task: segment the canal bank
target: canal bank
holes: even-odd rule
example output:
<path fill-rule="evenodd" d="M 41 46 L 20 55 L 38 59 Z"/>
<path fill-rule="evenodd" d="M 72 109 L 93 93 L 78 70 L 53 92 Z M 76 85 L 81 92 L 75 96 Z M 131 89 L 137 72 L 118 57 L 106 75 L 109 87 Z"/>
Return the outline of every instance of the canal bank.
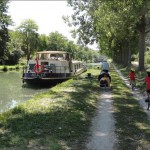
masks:
<path fill-rule="evenodd" d="M 37 95 L 28 101 L 9 111 L 0 115 L 0 148 L 9 150 L 14 149 L 25 149 L 29 150 L 34 149 L 69 150 L 86 150 L 85 143 L 90 135 L 89 131 L 91 124 L 92 118 L 96 115 L 97 105 L 100 101 L 104 102 L 103 95 L 102 97 L 103 91 L 100 90 L 97 78 L 99 71 L 96 67 L 95 69 L 87 70 L 89 71 L 82 75 L 84 76 L 77 79 L 73 79 L 63 83 L 51 89 L 47 92 Z M 133 148 L 133 149 L 144 148 L 147 150 L 145 146 L 148 146 L 150 140 L 149 133 L 149 123 L 147 120 L 146 115 L 140 108 L 138 103 L 132 95 L 130 90 L 116 73 L 112 67 L 111 71 L 112 81 L 112 85 L 113 89 L 111 98 L 113 99 L 114 112 L 113 113 L 115 121 L 115 132 L 118 138 L 118 142 L 116 145 L 115 149 L 122 150 Z M 92 74 L 92 78 L 85 78 L 88 72 Z"/>

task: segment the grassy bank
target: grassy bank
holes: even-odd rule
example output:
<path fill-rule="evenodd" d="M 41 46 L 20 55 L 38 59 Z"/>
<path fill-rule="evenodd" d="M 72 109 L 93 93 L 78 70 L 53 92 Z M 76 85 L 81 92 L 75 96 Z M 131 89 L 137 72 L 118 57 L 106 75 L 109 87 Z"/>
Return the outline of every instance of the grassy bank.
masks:
<path fill-rule="evenodd" d="M 118 144 L 115 146 L 120 150 L 125 150 L 129 149 L 136 150 L 149 150 L 150 146 L 150 123 L 147 119 L 147 116 L 140 107 L 139 103 L 138 102 L 133 96 L 131 93 L 131 91 L 120 78 L 116 73 L 116 72 L 112 70 L 111 76 L 112 74 L 113 93 L 112 91 L 114 101 L 115 111 L 114 115 L 116 120 L 116 131 L 118 138 Z M 123 70 L 126 76 L 128 71 Z"/>
<path fill-rule="evenodd" d="M 96 105 L 102 91 L 99 88 L 97 78 L 99 71 L 95 66 L 95 69 L 89 69 L 83 76 L 87 76 L 87 73 L 92 73 L 93 78 L 81 78 L 69 80 L 55 87 L 51 88 L 48 92 L 38 95 L 24 104 L 21 104 L 17 107 L 0 115 L 0 149 L 13 150 L 37 150 L 41 149 L 46 150 L 84 150 L 84 143 L 89 133 L 89 128 L 91 124 L 91 120 L 95 112 L 97 105 Z M 147 150 L 150 146 L 150 123 L 147 119 L 146 114 L 141 110 L 137 100 L 135 100 L 130 91 L 123 82 L 113 69 L 111 69 L 112 83 L 113 88 L 112 93 L 114 108 L 114 114 L 116 122 L 116 131 L 118 138 L 118 144 L 114 147 L 119 150 Z"/>
<path fill-rule="evenodd" d="M 18 70 L 23 68 L 23 65 L 16 65 L 12 66 L 4 65 L 0 65 L 0 71 L 7 71 Z"/>
<path fill-rule="evenodd" d="M 87 79 L 83 78 L 79 79 L 70 80 L 59 85 L 51 89 L 46 93 L 39 95 L 25 103 L 20 105 L 14 109 L 0 115 L 0 149 L 11 149 L 20 150 L 29 149 L 33 150 L 37 149 L 52 150 L 65 150 L 68 148 L 76 150 L 82 149 L 85 137 L 87 136 L 88 130 L 90 123 L 91 118 L 96 108 L 96 103 L 99 97 L 99 89 L 97 81 L 97 75 L 99 72 L 99 70 L 89 70 L 88 72 L 93 74 L 96 78 Z M 86 71 L 85 75 L 88 73 Z"/>

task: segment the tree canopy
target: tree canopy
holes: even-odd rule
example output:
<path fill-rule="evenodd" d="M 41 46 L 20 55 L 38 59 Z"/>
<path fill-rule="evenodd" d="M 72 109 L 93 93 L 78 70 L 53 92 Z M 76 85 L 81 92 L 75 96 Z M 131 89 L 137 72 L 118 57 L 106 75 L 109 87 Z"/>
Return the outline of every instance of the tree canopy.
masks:
<path fill-rule="evenodd" d="M 8 27 L 11 23 L 11 21 L 10 17 L 7 13 L 8 9 L 8 4 L 9 0 L 4 0 L 0 1 L 0 55 L 1 59 L 6 59 L 6 55 L 5 55 L 7 51 L 7 43 L 9 40 Z"/>
<path fill-rule="evenodd" d="M 35 21 L 34 21 L 30 19 L 25 19 L 27 20 L 24 20 L 18 28 L 19 33 L 20 32 L 23 43 L 22 48 L 25 53 L 25 54 L 27 57 L 27 62 L 30 58 L 31 54 L 33 54 L 36 50 L 38 42 L 38 35 L 37 30 L 38 32 L 38 26 Z"/>
<path fill-rule="evenodd" d="M 69 0 L 68 3 L 74 9 L 74 13 L 72 16 L 72 23 L 76 28 L 75 32 L 78 36 L 79 41 L 83 42 L 84 44 L 91 43 L 95 40 L 99 45 L 100 49 L 106 53 L 106 54 L 111 56 L 115 62 L 121 63 L 126 66 L 130 65 L 131 59 L 131 54 L 139 52 L 139 70 L 144 69 L 144 63 L 145 41 L 146 33 L 149 32 L 149 16 L 150 0 L 137 0 L 131 1 L 127 0 L 127 1 L 114 0 L 108 1 L 110 0 L 78 0 L 80 1 L 73 0 Z"/>

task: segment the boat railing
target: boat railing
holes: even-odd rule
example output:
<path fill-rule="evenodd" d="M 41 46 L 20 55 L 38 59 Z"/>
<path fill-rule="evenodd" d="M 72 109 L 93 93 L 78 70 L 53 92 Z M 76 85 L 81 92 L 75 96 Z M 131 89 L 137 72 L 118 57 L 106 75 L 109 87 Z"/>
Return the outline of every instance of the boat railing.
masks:
<path fill-rule="evenodd" d="M 49 65 L 51 66 L 46 65 L 45 67 L 44 65 L 44 71 L 43 72 L 57 73 L 69 73 L 69 67 L 63 66 Z"/>
<path fill-rule="evenodd" d="M 48 66 L 50 65 L 44 65 L 44 70 L 41 72 L 46 73 L 58 73 L 56 74 L 61 73 L 59 74 L 65 73 L 69 73 L 69 67 L 65 66 L 60 66 L 52 65 Z M 25 66 L 24 68 L 23 66 L 23 72 L 26 73 L 35 73 L 33 65 L 32 67 Z"/>

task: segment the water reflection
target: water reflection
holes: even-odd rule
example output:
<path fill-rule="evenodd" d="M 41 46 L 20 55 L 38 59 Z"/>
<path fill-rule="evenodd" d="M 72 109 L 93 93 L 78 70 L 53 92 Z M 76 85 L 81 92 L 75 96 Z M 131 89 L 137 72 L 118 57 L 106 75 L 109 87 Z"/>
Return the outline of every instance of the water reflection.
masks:
<path fill-rule="evenodd" d="M 0 72 L 0 112 L 2 112 L 6 110 L 14 107 L 19 103 L 23 102 L 33 97 L 34 95 L 39 93 L 44 92 L 50 88 L 51 87 L 45 87 L 45 88 L 38 86 L 39 87 L 32 86 L 26 85 L 28 84 L 23 84 L 21 79 L 22 75 L 22 72 L 20 71 L 14 71 L 10 72 Z"/>

